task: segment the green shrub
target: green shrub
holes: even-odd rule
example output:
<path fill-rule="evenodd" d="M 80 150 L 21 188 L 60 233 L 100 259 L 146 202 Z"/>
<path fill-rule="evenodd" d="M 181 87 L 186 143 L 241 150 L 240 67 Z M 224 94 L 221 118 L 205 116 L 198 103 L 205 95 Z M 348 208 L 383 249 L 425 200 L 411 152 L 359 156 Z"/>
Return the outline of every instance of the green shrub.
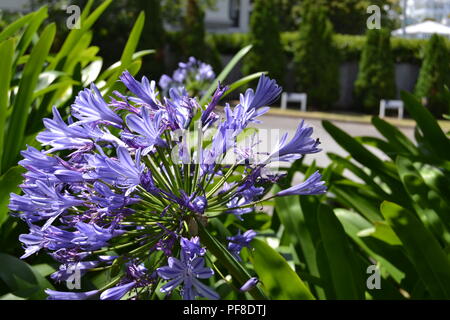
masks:
<path fill-rule="evenodd" d="M 441 117 L 443 113 L 448 113 L 450 103 L 448 96 L 445 92 L 445 86 L 450 86 L 450 64 L 449 66 L 450 56 L 449 51 L 444 39 L 441 36 L 433 35 L 426 45 L 423 61 L 415 91 L 417 96 L 421 98 L 425 97 L 427 100 L 427 106 L 436 116 Z"/>
<path fill-rule="evenodd" d="M 52 52 L 51 47 L 55 45 L 56 25 L 48 22 L 49 12 L 45 6 L 20 18 L 7 26 L 0 31 L 0 130 L 0 272 L 4 276 L 0 281 L 0 297 L 13 288 L 1 281 L 8 277 L 19 277 L 12 283 L 23 288 L 14 293 L 18 296 L 37 299 L 38 290 L 41 299 L 45 298 L 43 290 L 54 287 L 46 280 L 27 283 L 19 275 L 8 271 L 17 269 L 18 264 L 27 269 L 32 268 L 27 263 L 15 259 L 17 263 L 6 265 L 6 254 L 20 256 L 22 249 L 16 238 L 23 232 L 23 225 L 16 223 L 8 213 L 9 192 L 19 192 L 19 185 L 23 180 L 23 170 L 17 163 L 21 157 L 20 152 L 29 145 L 39 148 L 34 139 L 43 126 L 42 118 L 51 117 L 52 107 L 57 107 L 62 116 L 66 117 L 67 111 L 81 88 L 94 83 L 105 96 L 112 95 L 112 91 L 118 87 L 117 78 L 127 68 L 134 76 L 142 65 L 142 59 L 149 51 L 135 52 L 145 19 L 143 14 L 139 15 L 131 32 L 127 32 L 130 36 L 122 52 L 121 60 L 110 66 L 104 64 L 103 58 L 98 55 L 98 47 L 92 45 L 93 33 L 93 25 L 113 1 L 105 1 L 93 9 L 94 0 L 89 0 L 84 9 L 82 15 L 83 22 L 81 28 L 68 31 L 58 51 Z"/>
<path fill-rule="evenodd" d="M 141 71 L 143 74 L 152 79 L 159 79 L 164 72 L 164 55 L 165 33 L 163 25 L 163 20 L 161 14 L 161 6 L 159 0 L 141 0 L 136 2 L 142 11 L 143 10 L 147 16 L 152 18 L 146 20 L 141 40 L 141 48 L 146 49 L 151 48 L 155 50 L 155 54 L 146 58 Z"/>
<path fill-rule="evenodd" d="M 184 20 L 183 41 L 183 52 L 186 57 L 193 56 L 200 60 L 204 60 L 205 56 L 205 50 L 206 46 L 205 41 L 204 12 L 202 8 L 196 0 L 187 0 L 186 15 Z"/>
<path fill-rule="evenodd" d="M 419 39 L 412 39 L 393 37 L 391 40 L 391 47 L 393 59 L 399 63 L 408 63 L 419 64 L 422 58 L 422 52 L 427 40 Z M 365 36 L 357 35 L 353 35 L 335 34 L 333 38 L 333 43 L 338 50 L 341 61 L 356 61 L 360 58 L 365 42 Z M 250 43 L 250 38 L 248 34 L 240 33 L 231 33 L 227 34 L 209 34 L 207 37 L 207 43 L 214 43 L 221 54 L 234 54 L 242 48 Z M 286 56 L 291 60 L 298 46 L 298 32 L 281 32 L 280 37 L 281 45 Z M 450 41 L 446 40 L 447 44 Z"/>
<path fill-rule="evenodd" d="M 253 2 L 253 9 L 251 17 L 251 24 L 250 41 L 253 46 L 252 50 L 244 61 L 243 70 L 244 75 L 246 75 L 263 70 L 268 71 L 270 77 L 275 78 L 279 83 L 283 82 L 284 71 L 285 67 L 283 49 L 280 42 L 280 34 L 278 16 L 276 13 L 276 6 L 274 0 L 258 0 Z"/>
<path fill-rule="evenodd" d="M 313 2 L 307 5 L 306 13 L 300 26 L 300 30 L 298 36 L 298 47 L 295 53 L 294 59 L 296 66 L 296 74 L 299 87 L 301 91 L 307 92 L 309 101 L 313 104 L 324 108 L 328 108 L 339 98 L 338 61 L 338 53 L 333 43 L 333 30 L 331 22 L 327 19 L 325 8 L 320 4 Z"/>
<path fill-rule="evenodd" d="M 366 38 L 366 43 L 360 60 L 358 77 L 355 83 L 355 94 L 357 102 L 361 105 L 364 110 L 370 112 L 377 110 L 380 99 L 390 99 L 394 98 L 396 93 L 395 78 L 395 67 L 391 52 L 390 39 L 390 31 L 385 29 L 381 30 L 374 29 L 368 30 Z"/>

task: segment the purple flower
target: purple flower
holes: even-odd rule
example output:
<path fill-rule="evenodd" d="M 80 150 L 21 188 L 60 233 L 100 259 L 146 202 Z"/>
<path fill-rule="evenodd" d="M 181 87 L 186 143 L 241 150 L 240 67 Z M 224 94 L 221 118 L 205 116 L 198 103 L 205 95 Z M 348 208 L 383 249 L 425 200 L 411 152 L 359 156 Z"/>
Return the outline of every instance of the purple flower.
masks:
<path fill-rule="evenodd" d="M 81 205 L 83 201 L 62 191 L 62 185 L 52 183 L 48 183 L 38 180 L 34 184 L 24 185 L 21 187 L 25 194 L 22 197 L 21 195 L 11 194 L 9 209 L 15 211 L 23 211 L 19 216 L 26 220 L 33 222 L 45 219 L 48 219 L 43 228 L 44 229 L 51 225 L 56 218 L 57 218 L 69 208 L 73 206 Z"/>
<path fill-rule="evenodd" d="M 95 224 L 90 224 L 82 222 L 77 222 L 76 227 L 79 232 L 75 233 L 76 236 L 70 241 L 85 250 L 96 250 L 101 248 L 105 246 L 110 239 L 119 235 L 125 231 L 109 228 L 104 228 L 99 226 Z"/>
<path fill-rule="evenodd" d="M 153 109 L 160 109 L 156 98 L 158 93 L 155 89 L 155 81 L 148 82 L 150 81 L 144 76 L 140 84 L 128 71 L 125 71 L 120 78 L 125 85 L 132 93 L 136 95 L 137 98 L 129 97 L 130 100 L 139 104 L 144 104 L 149 106 Z"/>
<path fill-rule="evenodd" d="M 153 150 L 154 146 L 166 146 L 165 142 L 160 136 L 165 129 L 162 125 L 163 111 L 156 112 L 151 118 L 147 108 L 143 107 L 140 116 L 133 114 L 129 114 L 126 118 L 126 122 L 128 127 L 134 132 L 138 133 L 141 136 L 137 136 L 124 132 L 122 133 L 122 137 L 132 140 L 135 146 L 143 148 L 142 153 L 143 157 Z"/>
<path fill-rule="evenodd" d="M 188 128 L 195 111 L 199 108 L 198 104 L 195 99 L 189 97 L 186 91 L 183 89 L 180 90 L 172 87 L 169 91 L 169 99 L 165 98 L 166 106 L 166 110 L 169 124 L 172 129 L 184 129 Z"/>
<path fill-rule="evenodd" d="M 21 259 L 24 259 L 44 248 L 51 250 L 59 250 L 57 249 L 76 247 L 72 242 L 74 235 L 72 232 L 69 232 L 53 226 L 49 226 L 48 228 L 44 230 L 34 225 L 29 225 L 30 230 L 30 234 L 20 234 L 19 239 L 25 246 L 25 254 L 21 256 Z"/>
<path fill-rule="evenodd" d="M 94 268 L 98 266 L 100 262 L 98 261 L 85 261 L 81 262 L 78 262 L 70 264 L 64 264 L 60 265 L 59 270 L 50 275 L 50 278 L 58 282 L 64 281 L 68 280 L 71 276 L 73 276 L 75 270 L 79 270 L 81 276 L 85 274 L 88 270 Z"/>
<path fill-rule="evenodd" d="M 237 196 L 233 198 L 227 203 L 227 207 L 230 209 L 225 212 L 234 214 L 238 219 L 242 221 L 243 220 L 242 215 L 249 213 L 253 211 L 253 207 L 242 207 L 250 203 L 250 201 L 246 200 L 245 197 L 241 197 Z"/>
<path fill-rule="evenodd" d="M 127 283 L 107 289 L 100 295 L 100 299 L 103 300 L 119 300 L 133 288 L 134 288 L 136 284 L 135 280 L 131 282 Z"/>
<path fill-rule="evenodd" d="M 190 196 L 188 196 L 183 190 L 181 193 L 181 197 L 182 198 L 178 199 L 178 203 L 182 206 L 189 209 L 191 211 L 199 214 L 203 214 L 207 206 L 207 199 L 203 196 L 197 196 L 194 194 Z"/>
<path fill-rule="evenodd" d="M 237 235 L 230 237 L 226 238 L 229 240 L 228 249 L 233 256 L 239 261 L 241 261 L 240 253 L 243 248 L 245 247 L 249 248 L 250 247 L 250 243 L 257 234 L 255 231 L 250 229 L 251 230 L 248 230 L 243 234 L 239 231 Z"/>
<path fill-rule="evenodd" d="M 218 87 L 214 93 L 210 103 L 208 105 L 204 112 L 202 114 L 201 120 L 204 126 L 205 125 L 206 125 L 216 120 L 217 120 L 217 116 L 213 113 L 214 108 L 215 108 L 222 97 L 229 88 L 228 86 L 221 86 L 220 81 Z"/>
<path fill-rule="evenodd" d="M 325 185 L 324 186 L 325 182 L 321 180 L 322 177 L 318 171 L 316 171 L 306 180 L 302 183 L 281 191 L 276 194 L 278 196 L 301 195 L 316 195 L 325 193 L 327 189 Z"/>
<path fill-rule="evenodd" d="M 56 107 L 53 107 L 53 119 L 44 119 L 44 126 L 48 129 L 40 133 L 39 133 L 36 139 L 45 146 L 49 145 L 53 147 L 47 152 L 52 152 L 65 149 L 86 149 L 92 147 L 93 143 L 87 131 L 83 127 L 74 125 L 67 125 L 61 117 Z"/>
<path fill-rule="evenodd" d="M 163 74 L 160 79 L 158 83 L 162 90 L 167 90 L 169 86 L 171 81 L 174 81 L 168 75 L 164 74 Z"/>
<path fill-rule="evenodd" d="M 187 63 L 181 62 L 178 64 L 179 68 L 174 71 L 171 78 L 167 75 L 162 75 L 159 81 L 159 86 L 167 93 L 171 88 L 174 89 L 189 88 L 201 94 L 215 77 L 215 74 L 211 66 L 192 57 L 190 57 Z"/>
<path fill-rule="evenodd" d="M 118 160 L 113 160 L 105 157 L 103 166 L 97 168 L 97 177 L 114 184 L 126 190 L 125 196 L 127 196 L 140 184 L 141 178 L 144 168 L 140 161 L 140 150 L 136 151 L 136 156 L 134 161 L 126 148 L 120 147 L 117 150 Z"/>
<path fill-rule="evenodd" d="M 180 242 L 182 250 L 182 252 L 188 255 L 188 257 L 192 259 L 192 258 L 202 256 L 206 253 L 206 249 L 202 248 L 201 246 L 199 237 L 192 237 L 191 240 L 187 240 L 189 239 L 183 237 Z"/>
<path fill-rule="evenodd" d="M 259 80 L 254 96 L 250 104 L 249 109 L 255 108 L 256 109 L 260 108 L 264 106 L 267 106 L 275 102 L 278 98 L 282 91 L 281 87 L 277 85 L 276 81 L 264 75 L 262 75 Z"/>
<path fill-rule="evenodd" d="M 168 257 L 168 266 L 158 268 L 157 272 L 160 277 L 166 280 L 171 280 L 162 287 L 161 288 L 161 292 L 168 293 L 172 291 L 179 285 L 183 284 L 182 295 L 184 300 L 194 300 L 196 296 L 212 299 L 220 299 L 216 292 L 198 280 L 199 279 L 205 279 L 209 278 L 214 274 L 213 270 L 204 266 L 204 260 L 202 257 L 195 255 L 192 256 L 187 250 L 191 250 L 193 244 L 192 242 L 187 244 L 182 242 L 182 252 L 180 260 L 173 257 Z"/>
<path fill-rule="evenodd" d="M 63 120 L 57 109 L 53 108 L 53 118 L 44 120 L 46 130 L 37 136 L 44 148 L 43 152 L 29 146 L 22 154 L 24 158 L 19 164 L 26 169 L 20 194 L 11 194 L 9 205 L 13 215 L 28 223 L 29 231 L 18 236 L 25 250 L 22 259 L 43 250 L 61 266 L 50 278 L 58 282 L 70 279 L 70 270 L 74 265 L 81 273 L 92 272 L 94 277 L 105 268 L 113 270 L 114 280 L 99 285 L 100 290 L 85 292 L 63 292 L 48 290 L 49 299 L 135 299 L 153 297 L 160 279 L 167 280 L 161 288 L 162 292 L 169 293 L 179 286 L 183 299 L 202 297 L 217 299 L 219 295 L 202 281 L 213 276 L 213 270 L 205 265 L 206 249 L 202 246 L 200 237 L 184 238 L 185 234 L 194 231 L 185 223 L 193 219 L 210 220 L 221 214 L 233 214 L 242 221 L 242 215 L 253 211 L 256 204 L 261 202 L 269 185 L 275 183 L 279 175 L 271 173 L 268 163 L 272 160 L 293 160 L 306 153 L 318 152 L 318 142 L 312 139 L 312 129 L 301 124 L 293 140 L 287 143 L 285 135 L 280 144 L 264 163 L 251 163 L 258 153 L 255 147 L 259 142 L 251 141 L 251 146 L 241 149 L 238 143 L 244 130 L 261 115 L 268 110 L 265 106 L 274 102 L 282 89 L 275 82 L 264 76 L 260 78 L 256 91 L 248 90 L 234 109 L 226 103 L 223 120 L 214 111 L 228 87 L 220 85 L 206 106 L 200 106 L 195 98 L 187 94 L 202 92 L 215 75 L 210 66 L 191 57 L 187 63 L 180 63 L 172 78 L 162 76 L 160 84 L 167 87 L 161 100 L 153 82 L 144 77 L 140 83 L 127 71 L 119 78 L 131 93 L 127 96 L 116 91 L 109 102 L 105 101 L 100 92 L 94 85 L 80 92 L 76 98 L 67 121 Z M 326 191 L 317 173 L 300 185 L 281 192 L 277 195 L 298 194 L 314 194 Z M 238 259 L 243 247 L 248 247 L 255 233 L 252 229 L 229 238 L 228 250 Z M 193 119 L 198 120 L 198 136 L 192 135 L 187 131 L 193 124 Z M 242 286 L 243 291 L 251 290 L 258 280 L 252 279 Z M 232 152 L 241 152 L 232 164 L 227 161 Z"/>
<path fill-rule="evenodd" d="M 72 112 L 75 117 L 81 121 L 78 123 L 91 123 L 104 122 L 112 124 L 121 127 L 123 121 L 115 112 L 110 109 L 104 100 L 100 92 L 97 87 L 92 83 L 90 89 L 86 89 L 80 92 L 78 96 L 76 97 L 75 102 L 72 106 Z"/>
<path fill-rule="evenodd" d="M 49 289 L 46 289 L 45 292 L 48 296 L 47 299 L 50 300 L 85 300 L 93 297 L 97 295 L 99 292 L 98 290 L 94 290 L 86 292 L 62 292 Z"/>
<path fill-rule="evenodd" d="M 254 277 L 253 277 L 246 281 L 246 282 L 240 289 L 241 292 L 247 292 L 253 289 L 259 282 L 258 278 Z"/>
<path fill-rule="evenodd" d="M 262 75 L 259 80 L 256 91 L 255 93 L 252 89 L 247 89 L 244 96 L 241 93 L 240 100 L 240 104 L 244 109 L 246 122 L 252 121 L 256 118 L 267 112 L 270 109 L 267 106 L 271 104 L 276 101 L 282 91 L 282 87 L 278 86 L 275 80 L 269 78 L 264 75 Z"/>
<path fill-rule="evenodd" d="M 286 143 L 287 133 L 283 135 L 278 147 L 269 157 L 269 159 L 276 158 L 281 161 L 289 161 L 297 159 L 301 157 L 302 155 L 316 153 L 322 151 L 316 147 L 320 144 L 319 140 L 314 140 L 311 136 L 313 132 L 313 128 L 304 126 L 304 122 L 303 119 L 300 125 L 299 125 L 294 136 L 290 142 Z"/>

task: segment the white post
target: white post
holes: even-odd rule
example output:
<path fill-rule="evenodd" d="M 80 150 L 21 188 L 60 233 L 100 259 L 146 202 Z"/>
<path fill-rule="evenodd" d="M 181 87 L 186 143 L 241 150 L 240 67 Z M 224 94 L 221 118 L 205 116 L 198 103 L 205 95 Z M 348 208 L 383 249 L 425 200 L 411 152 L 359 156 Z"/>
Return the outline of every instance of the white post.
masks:
<path fill-rule="evenodd" d="M 380 106 L 379 117 L 382 118 L 385 116 L 385 110 L 386 104 L 386 100 L 381 100 L 380 102 Z"/>
<path fill-rule="evenodd" d="M 399 109 L 398 114 L 398 119 L 403 119 L 403 116 L 404 108 L 403 104 L 402 104 Z"/>
<path fill-rule="evenodd" d="M 287 109 L 287 93 L 285 92 L 283 92 L 281 96 L 281 109 Z"/>
<path fill-rule="evenodd" d="M 250 0 L 240 0 L 239 21 L 239 26 L 240 32 L 247 33 L 249 30 L 249 24 L 250 4 Z"/>
<path fill-rule="evenodd" d="M 307 110 L 307 94 L 303 94 L 301 101 L 301 111 L 306 112 Z"/>

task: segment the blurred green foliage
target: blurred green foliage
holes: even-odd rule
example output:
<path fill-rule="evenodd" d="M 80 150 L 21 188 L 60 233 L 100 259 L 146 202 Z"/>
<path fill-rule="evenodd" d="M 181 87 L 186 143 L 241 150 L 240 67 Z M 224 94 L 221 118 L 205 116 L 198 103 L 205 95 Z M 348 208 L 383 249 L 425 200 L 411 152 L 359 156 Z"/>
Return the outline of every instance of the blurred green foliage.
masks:
<path fill-rule="evenodd" d="M 326 10 L 324 6 L 313 1 L 305 2 L 305 14 L 301 24 L 298 36 L 298 46 L 294 54 L 294 59 L 296 70 L 297 84 L 301 92 L 307 92 L 308 98 L 312 105 L 318 105 L 325 109 L 330 108 L 335 101 L 339 98 L 339 65 L 338 52 L 333 43 L 333 28 L 326 14 Z"/>
<path fill-rule="evenodd" d="M 261 70 L 268 71 L 269 77 L 276 79 L 279 84 L 284 85 L 285 65 L 284 53 L 281 45 L 280 38 L 279 21 L 274 0 L 258 0 L 253 2 L 253 8 L 250 25 L 250 41 L 253 46 L 253 49 L 244 61 L 242 69 L 244 76 Z"/>
<path fill-rule="evenodd" d="M 319 299 L 450 299 L 450 261 L 449 256 L 450 232 L 450 140 L 431 113 L 412 94 L 404 93 L 402 97 L 408 111 L 416 122 L 415 141 L 411 141 L 395 126 L 377 117 L 372 118 L 372 124 L 383 138 L 362 136 L 353 137 L 329 121 L 323 121 L 322 125 L 340 147 L 350 154 L 346 157 L 328 152 L 332 164 L 321 170 L 329 188 L 329 192 L 321 197 L 299 196 L 276 199 L 276 216 L 280 220 L 281 246 L 289 247 L 296 267 L 296 271 L 308 285 L 313 294 Z M 307 176 L 317 169 L 314 164 L 310 167 L 298 162 L 288 169 L 288 176 L 282 183 L 289 185 L 294 174 L 301 172 Z M 375 264 L 380 274 L 380 289 L 371 289 L 365 284 L 373 273 L 366 268 Z M 379 154 L 384 154 L 385 158 L 380 158 Z M 379 150 L 375 154 L 373 148 Z"/>
<path fill-rule="evenodd" d="M 444 36 L 433 35 L 427 43 L 424 54 L 424 58 L 415 90 L 416 94 L 419 98 L 426 98 L 426 102 L 427 106 L 436 116 L 441 117 L 443 113 L 448 113 L 450 105 L 450 97 L 445 89 L 450 87 L 450 53 L 446 45 Z"/>
<path fill-rule="evenodd" d="M 8 212 L 9 193 L 19 191 L 18 185 L 22 182 L 23 168 L 17 166 L 21 151 L 28 145 L 37 147 L 35 137 L 42 128 L 42 118 L 50 116 L 52 107 L 59 107 L 61 115 L 66 115 L 68 107 L 80 89 L 94 82 L 102 93 L 108 95 L 118 86 L 117 77 L 126 69 L 136 75 L 142 63 L 141 58 L 153 51 L 136 51 L 144 23 L 144 14 L 139 16 L 130 34 L 119 61 L 108 68 L 103 68 L 103 60 L 98 54 L 99 48 L 91 45 L 93 37 L 92 26 L 112 2 L 107 0 L 94 9 L 92 0 L 86 4 L 81 16 L 83 22 L 80 29 L 72 29 L 63 40 L 58 51 L 50 52 L 55 40 L 56 30 L 56 23 L 45 24 L 48 14 L 47 7 L 43 7 L 16 20 L 2 29 L 0 33 L 0 71 L 2 75 L 0 82 L 0 249 L 0 297 L 6 294 L 5 298 L 28 298 L 39 299 L 44 298 L 42 289 L 54 287 L 44 278 L 54 270 L 48 257 L 37 257 L 32 266 L 14 257 L 22 255 L 18 235 L 24 232 L 25 224 L 10 216 Z"/>
<path fill-rule="evenodd" d="M 390 38 L 390 31 L 386 29 L 379 30 L 378 29 L 368 30 L 366 37 L 366 43 L 360 60 L 358 77 L 355 83 L 355 94 L 359 105 L 368 113 L 373 113 L 378 111 L 379 103 L 381 99 L 393 99 L 396 95 L 395 72 L 395 66 L 391 51 Z"/>

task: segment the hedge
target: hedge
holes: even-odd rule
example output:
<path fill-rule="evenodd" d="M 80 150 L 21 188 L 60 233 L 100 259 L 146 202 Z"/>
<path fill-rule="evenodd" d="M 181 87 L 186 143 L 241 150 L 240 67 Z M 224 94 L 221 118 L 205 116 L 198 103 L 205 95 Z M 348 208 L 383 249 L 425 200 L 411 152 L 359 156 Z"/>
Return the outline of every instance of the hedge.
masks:
<path fill-rule="evenodd" d="M 392 55 L 397 63 L 407 63 L 420 64 L 423 56 L 423 49 L 427 40 L 419 39 L 410 39 L 393 37 L 391 40 Z M 341 61 L 355 61 L 359 60 L 365 41 L 365 36 L 336 34 L 334 38 L 335 45 L 339 50 Z M 206 41 L 214 44 L 220 53 L 225 54 L 233 54 L 250 42 L 248 35 L 243 33 L 232 33 L 228 34 L 209 34 Z M 285 52 L 288 57 L 292 59 L 298 37 L 298 32 L 283 32 L 281 35 L 281 42 Z M 447 47 L 450 49 L 450 40 L 446 40 Z"/>

